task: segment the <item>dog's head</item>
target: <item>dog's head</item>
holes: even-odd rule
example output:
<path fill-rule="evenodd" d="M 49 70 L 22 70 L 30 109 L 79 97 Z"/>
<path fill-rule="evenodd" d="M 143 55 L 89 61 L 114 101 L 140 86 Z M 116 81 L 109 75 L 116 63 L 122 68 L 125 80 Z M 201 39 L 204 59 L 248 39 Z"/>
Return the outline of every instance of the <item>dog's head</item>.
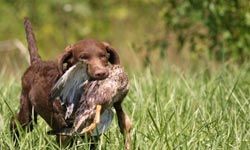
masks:
<path fill-rule="evenodd" d="M 108 75 L 108 71 L 107 67 L 109 63 L 114 64 L 119 64 L 120 60 L 118 55 L 116 51 L 108 44 L 104 42 L 99 42 L 95 40 L 89 39 L 88 40 L 84 40 L 80 41 L 73 45 L 66 47 L 65 51 L 61 56 L 59 59 L 59 70 L 62 74 L 63 73 L 71 66 L 80 61 L 83 61 L 86 65 L 87 63 L 87 73 L 91 79 L 96 80 L 103 79 L 107 77 Z"/>

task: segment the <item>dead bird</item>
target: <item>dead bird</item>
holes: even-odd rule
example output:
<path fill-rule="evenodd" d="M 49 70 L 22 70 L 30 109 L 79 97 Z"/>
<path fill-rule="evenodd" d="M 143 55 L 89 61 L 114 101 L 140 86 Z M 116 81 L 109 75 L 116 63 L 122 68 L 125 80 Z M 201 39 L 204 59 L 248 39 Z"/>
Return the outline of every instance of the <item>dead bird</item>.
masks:
<path fill-rule="evenodd" d="M 84 87 L 84 91 L 85 91 L 79 102 L 79 106 L 76 112 L 76 116 L 74 124 L 74 130 L 72 130 L 72 134 L 74 132 L 78 134 L 79 133 L 85 133 L 90 131 L 93 130 L 100 121 L 100 115 L 105 111 L 103 110 L 109 109 L 116 103 L 122 101 L 127 94 L 129 89 L 128 78 L 124 71 L 122 67 L 118 65 L 114 65 L 109 68 L 109 75 L 106 79 L 98 81 L 94 81 L 90 82 Z"/>
<path fill-rule="evenodd" d="M 117 113 L 119 127 L 121 132 L 125 137 L 125 143 L 126 149 L 130 149 L 130 132 L 132 124 L 128 116 L 123 110 L 121 105 L 123 100 L 128 93 L 129 87 L 128 78 L 123 68 L 119 65 L 110 65 L 109 68 L 109 76 L 102 80 L 91 81 L 85 84 L 83 88 L 83 93 L 80 99 L 75 115 L 75 119 L 72 128 L 67 128 L 60 131 L 55 134 L 72 136 L 77 135 L 82 135 L 88 133 L 89 135 L 97 134 L 93 132 L 102 133 L 108 128 L 106 128 L 110 123 L 110 118 L 113 118 L 112 114 L 110 111 L 113 105 Z"/>

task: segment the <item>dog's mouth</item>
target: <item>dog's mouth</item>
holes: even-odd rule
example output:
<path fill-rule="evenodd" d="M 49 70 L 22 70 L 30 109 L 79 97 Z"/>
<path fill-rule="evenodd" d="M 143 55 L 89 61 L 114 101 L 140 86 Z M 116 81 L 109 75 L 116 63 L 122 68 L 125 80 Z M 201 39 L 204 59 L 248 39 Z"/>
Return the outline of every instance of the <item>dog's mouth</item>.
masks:
<path fill-rule="evenodd" d="M 88 71 L 89 77 L 90 77 L 90 81 L 98 80 L 102 80 L 107 78 L 109 75 L 108 69 L 104 68 L 106 69 L 102 69 L 95 71 L 93 72 L 95 73 L 90 73 L 90 71 Z"/>
<path fill-rule="evenodd" d="M 106 76 L 104 77 L 91 77 L 91 75 L 89 81 L 90 81 L 103 80 L 107 78 Z"/>

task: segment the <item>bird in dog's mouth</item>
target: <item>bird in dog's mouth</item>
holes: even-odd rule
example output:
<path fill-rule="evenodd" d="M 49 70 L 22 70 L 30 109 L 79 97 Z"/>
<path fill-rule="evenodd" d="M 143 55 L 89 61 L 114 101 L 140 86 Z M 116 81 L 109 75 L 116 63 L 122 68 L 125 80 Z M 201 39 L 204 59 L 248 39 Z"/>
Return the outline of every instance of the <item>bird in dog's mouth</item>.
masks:
<path fill-rule="evenodd" d="M 90 81 L 87 73 L 86 72 L 87 66 L 83 62 L 79 62 L 68 69 L 61 77 L 54 86 L 52 90 L 52 97 L 55 98 L 57 97 L 61 100 L 62 104 L 66 106 L 66 110 L 65 119 L 73 118 L 73 127 L 64 129 L 55 134 L 66 135 L 83 134 L 90 131 L 92 136 L 98 135 L 104 133 L 108 129 L 112 122 L 114 114 L 112 108 L 113 104 L 123 98 L 127 94 L 128 90 L 128 79 L 126 74 L 121 66 L 117 65 L 111 65 L 108 67 L 109 71 L 109 75 L 106 79 L 100 80 Z"/>

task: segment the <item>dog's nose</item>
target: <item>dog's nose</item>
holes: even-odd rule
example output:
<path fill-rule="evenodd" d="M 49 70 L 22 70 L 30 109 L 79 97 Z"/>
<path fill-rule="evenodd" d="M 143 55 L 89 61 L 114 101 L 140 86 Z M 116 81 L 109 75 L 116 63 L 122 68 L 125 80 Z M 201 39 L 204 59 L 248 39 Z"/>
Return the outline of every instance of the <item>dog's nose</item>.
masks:
<path fill-rule="evenodd" d="M 109 76 L 107 75 L 109 75 L 107 70 L 105 69 L 101 69 L 103 70 L 97 70 L 94 75 L 96 79 L 103 79 L 107 77 Z"/>

